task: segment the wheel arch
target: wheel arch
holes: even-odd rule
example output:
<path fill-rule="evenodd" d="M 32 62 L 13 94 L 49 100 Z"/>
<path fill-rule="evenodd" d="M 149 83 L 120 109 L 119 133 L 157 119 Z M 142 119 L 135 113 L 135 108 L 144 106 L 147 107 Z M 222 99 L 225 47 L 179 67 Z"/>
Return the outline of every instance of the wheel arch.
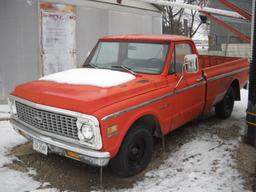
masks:
<path fill-rule="evenodd" d="M 150 129 L 153 136 L 161 138 L 164 134 L 163 129 L 163 122 L 161 122 L 161 118 L 160 114 L 157 113 L 157 111 L 146 109 L 147 110 L 142 110 L 138 113 L 133 113 L 127 114 L 121 117 L 118 121 L 118 122 L 113 121 L 113 124 L 118 124 L 123 122 L 122 127 L 122 131 L 120 131 L 117 137 L 105 138 L 105 140 L 109 144 L 107 144 L 109 152 L 111 153 L 111 158 L 115 157 L 118 153 L 124 140 L 128 133 L 136 124 L 140 124 L 140 123 L 148 125 L 149 126 L 145 126 Z M 108 140 L 110 139 L 111 141 Z"/>
<path fill-rule="evenodd" d="M 148 113 L 149 114 L 145 114 L 137 118 L 130 126 L 128 130 L 128 131 L 133 127 L 136 125 L 141 124 L 146 125 L 146 128 L 149 129 L 149 130 L 153 136 L 160 137 L 162 136 L 162 131 L 159 120 L 158 119 L 155 115 Z"/>
<path fill-rule="evenodd" d="M 231 84 L 231 86 L 234 90 L 235 96 L 235 100 L 237 101 L 241 100 L 240 90 L 240 86 L 239 81 L 238 79 L 234 79 Z"/>

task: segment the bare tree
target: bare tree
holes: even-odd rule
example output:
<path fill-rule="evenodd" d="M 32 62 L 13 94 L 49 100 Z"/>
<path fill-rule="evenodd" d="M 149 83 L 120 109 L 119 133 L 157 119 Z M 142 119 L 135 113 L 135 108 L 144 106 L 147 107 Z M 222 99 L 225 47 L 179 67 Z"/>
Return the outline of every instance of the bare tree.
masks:
<path fill-rule="evenodd" d="M 163 33 L 166 34 L 174 34 L 185 35 L 191 37 L 192 37 L 197 33 L 200 28 L 202 24 L 202 22 L 199 16 L 198 11 L 192 10 L 189 11 L 182 8 L 178 9 L 174 7 L 169 6 L 165 6 L 162 8 L 163 16 Z M 204 1 L 206 0 L 183 0 L 184 3 L 192 4 L 201 5 L 206 2 Z"/>
<path fill-rule="evenodd" d="M 182 25 L 181 18 L 183 14 L 184 10 L 185 9 L 181 9 L 177 10 L 170 6 L 166 6 L 164 7 L 163 8 L 163 33 L 166 34 L 182 34 L 184 33 L 184 29 Z"/>

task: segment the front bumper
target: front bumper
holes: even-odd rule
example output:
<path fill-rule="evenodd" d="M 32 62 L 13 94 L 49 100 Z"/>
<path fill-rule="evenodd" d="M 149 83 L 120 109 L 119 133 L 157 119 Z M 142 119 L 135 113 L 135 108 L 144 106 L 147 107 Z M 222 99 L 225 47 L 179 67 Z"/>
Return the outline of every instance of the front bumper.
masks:
<path fill-rule="evenodd" d="M 105 166 L 109 163 L 110 157 L 110 153 L 108 152 L 102 152 L 89 149 L 70 143 L 57 139 L 46 136 L 27 127 L 27 126 L 12 118 L 10 121 L 15 131 L 25 137 L 29 140 L 31 140 L 35 139 L 45 143 L 48 145 L 49 152 L 56 153 L 60 155 L 65 156 L 71 158 L 66 151 L 72 152 L 78 154 L 79 158 L 72 158 L 78 160 L 91 165 L 98 166 Z"/>

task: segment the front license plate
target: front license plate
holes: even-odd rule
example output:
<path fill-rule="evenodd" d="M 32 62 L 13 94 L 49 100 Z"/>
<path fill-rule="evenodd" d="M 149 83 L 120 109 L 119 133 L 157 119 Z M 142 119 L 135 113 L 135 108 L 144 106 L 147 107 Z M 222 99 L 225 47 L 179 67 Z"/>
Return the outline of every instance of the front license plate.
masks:
<path fill-rule="evenodd" d="M 43 153 L 41 154 L 47 155 L 48 151 L 48 147 L 47 144 L 37 140 L 33 140 L 33 149 L 38 152 Z"/>

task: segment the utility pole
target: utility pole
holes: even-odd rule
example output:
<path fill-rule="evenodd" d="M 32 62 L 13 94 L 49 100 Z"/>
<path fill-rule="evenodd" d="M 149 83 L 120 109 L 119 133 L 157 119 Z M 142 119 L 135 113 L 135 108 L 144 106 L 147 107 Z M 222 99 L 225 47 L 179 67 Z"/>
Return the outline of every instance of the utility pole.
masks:
<path fill-rule="evenodd" d="M 255 30 L 256 26 L 255 17 L 256 9 L 256 5 L 255 0 L 253 0 L 252 13 L 253 18 L 252 21 L 252 26 L 251 41 L 252 53 L 250 65 L 250 69 L 249 86 L 248 106 L 247 111 L 247 125 L 248 125 L 246 137 L 246 142 L 256 147 L 256 32 Z"/>

